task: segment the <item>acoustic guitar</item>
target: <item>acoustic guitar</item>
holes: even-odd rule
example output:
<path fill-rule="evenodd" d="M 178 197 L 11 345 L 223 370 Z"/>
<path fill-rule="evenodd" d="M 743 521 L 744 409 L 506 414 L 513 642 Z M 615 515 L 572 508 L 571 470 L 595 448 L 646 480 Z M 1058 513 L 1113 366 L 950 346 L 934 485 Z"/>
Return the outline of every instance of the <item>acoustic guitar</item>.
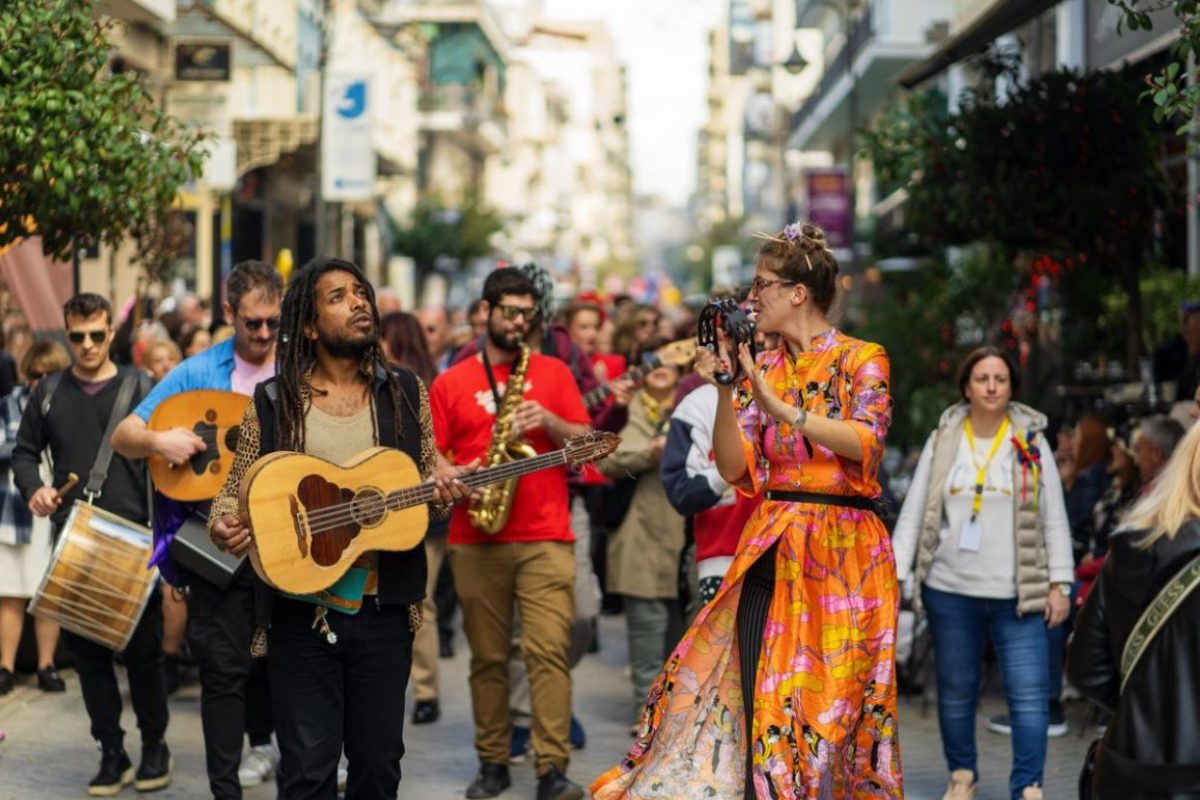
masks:
<path fill-rule="evenodd" d="M 239 489 L 240 516 L 254 533 L 249 553 L 254 570 L 268 584 L 289 594 L 310 594 L 331 587 L 362 554 L 369 551 L 407 551 L 419 545 L 424 538 L 434 486 L 421 482 L 418 466 L 404 453 L 395 449 L 374 446 L 341 466 L 310 455 L 282 451 L 263 456 L 249 468 Z M 609 455 L 619 447 L 620 437 L 608 432 L 591 432 L 568 440 L 562 449 L 480 470 L 461 479 L 469 487 L 479 487 L 553 467 L 566 466 L 578 467 Z"/>
<path fill-rule="evenodd" d="M 694 361 L 697 345 L 696 339 L 683 339 L 668 344 L 644 356 L 642 363 L 628 370 L 617 377 L 630 379 L 636 384 L 652 371 L 663 366 L 671 366 L 682 367 Z M 608 398 L 612 392 L 610 385 L 606 384 L 594 389 L 583 396 L 585 408 L 590 410 Z"/>
<path fill-rule="evenodd" d="M 213 499 L 223 486 L 229 473 L 236 450 L 241 422 L 250 400 L 248 396 L 226 391 L 210 390 L 198 390 L 180 393 L 163 400 L 152 413 L 148 423 L 149 430 L 164 431 L 179 427 L 191 430 L 205 442 L 206 450 L 196 453 L 187 463 L 171 467 L 162 457 L 152 456 L 148 459 L 151 476 L 158 490 L 168 497 L 183 502 L 199 502 Z"/>

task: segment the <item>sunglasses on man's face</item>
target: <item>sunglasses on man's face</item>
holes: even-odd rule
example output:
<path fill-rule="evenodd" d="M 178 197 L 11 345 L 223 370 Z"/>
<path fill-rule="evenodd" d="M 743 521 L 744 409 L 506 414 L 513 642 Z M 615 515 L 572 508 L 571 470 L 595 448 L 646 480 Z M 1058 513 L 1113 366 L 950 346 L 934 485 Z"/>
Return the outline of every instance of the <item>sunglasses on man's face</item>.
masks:
<path fill-rule="evenodd" d="M 94 330 L 92 331 L 72 331 L 68 332 L 67 336 L 70 342 L 77 345 L 82 345 L 86 338 L 90 338 L 92 343 L 97 345 L 102 343 L 108 337 L 108 331 L 100 330 Z"/>
<path fill-rule="evenodd" d="M 538 318 L 538 313 L 536 308 L 502 304 L 498 304 L 496 307 L 500 312 L 504 319 L 510 321 L 514 321 L 521 315 L 527 322 L 531 322 Z"/>
<path fill-rule="evenodd" d="M 280 317 L 271 317 L 263 319 L 245 318 L 242 321 L 248 330 L 255 332 L 259 331 L 263 325 L 267 326 L 268 330 L 275 331 L 279 329 L 281 322 Z"/>

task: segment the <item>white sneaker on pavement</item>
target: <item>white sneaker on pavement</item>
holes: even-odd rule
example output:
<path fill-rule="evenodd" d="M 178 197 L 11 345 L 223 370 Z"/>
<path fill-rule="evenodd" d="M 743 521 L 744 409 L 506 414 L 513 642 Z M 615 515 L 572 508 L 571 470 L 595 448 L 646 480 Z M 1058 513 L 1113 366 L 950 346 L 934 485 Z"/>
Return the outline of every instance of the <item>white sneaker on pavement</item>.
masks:
<path fill-rule="evenodd" d="M 250 787 L 259 785 L 273 777 L 279 761 L 279 752 L 273 744 L 250 747 L 250 751 L 242 760 L 238 773 L 239 781 L 242 787 Z"/>

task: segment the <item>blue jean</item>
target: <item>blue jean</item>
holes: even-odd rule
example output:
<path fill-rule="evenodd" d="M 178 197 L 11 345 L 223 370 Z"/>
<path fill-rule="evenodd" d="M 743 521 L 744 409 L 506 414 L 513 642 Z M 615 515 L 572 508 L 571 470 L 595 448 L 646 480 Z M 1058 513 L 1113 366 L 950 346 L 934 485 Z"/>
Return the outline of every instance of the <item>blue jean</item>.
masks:
<path fill-rule="evenodd" d="M 977 753 L 975 743 L 975 712 L 981 679 L 981 663 L 987 635 L 991 635 L 1001 669 L 1012 726 L 1013 765 L 1009 785 L 1012 798 L 1020 798 L 1026 785 L 1042 785 L 1047 743 L 1048 705 L 1048 653 L 1045 621 L 1041 614 L 1016 615 L 1016 599 L 1001 600 L 969 597 L 922 586 L 922 595 L 934 643 L 938 693 L 938 713 L 944 753 L 950 771 L 968 769 L 977 774 Z"/>

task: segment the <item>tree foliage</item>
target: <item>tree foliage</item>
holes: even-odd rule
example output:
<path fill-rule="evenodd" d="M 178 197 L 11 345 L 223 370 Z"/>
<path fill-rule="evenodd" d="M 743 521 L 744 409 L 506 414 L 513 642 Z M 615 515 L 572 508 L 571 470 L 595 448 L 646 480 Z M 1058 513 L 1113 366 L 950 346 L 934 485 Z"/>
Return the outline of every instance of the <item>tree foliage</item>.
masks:
<path fill-rule="evenodd" d="M 1158 164 L 1153 114 L 1138 102 L 1139 82 L 1128 72 L 1079 73 L 1060 71 L 1019 82 L 1012 63 L 989 62 L 990 76 L 1006 79 L 1012 90 L 999 96 L 992 80 L 962 93 L 957 111 L 948 113 L 930 98 L 915 97 L 891 111 L 865 138 L 881 180 L 898 182 L 907 188 L 906 225 L 931 251 L 943 246 L 985 242 L 1008 254 L 1010 265 L 1020 256 L 1047 267 L 1047 276 L 1058 284 L 1069 304 L 1071 287 L 1083 291 L 1097 282 L 1118 282 L 1127 298 L 1127 359 L 1134 363 L 1141 349 L 1139 276 L 1152 242 L 1155 211 L 1166 200 L 1165 183 Z"/>
<path fill-rule="evenodd" d="M 1118 29 L 1141 30 L 1151 31 L 1153 24 L 1152 13 L 1171 8 L 1180 27 L 1180 37 L 1172 47 L 1172 59 L 1158 74 L 1146 76 L 1147 96 L 1153 101 L 1156 121 L 1182 120 L 1177 132 L 1182 133 L 1190 129 L 1200 134 L 1200 124 L 1196 117 L 1200 102 L 1200 84 L 1189 80 L 1189 58 L 1200 60 L 1200 0 L 1107 0 L 1124 13 Z"/>
<path fill-rule="evenodd" d="M 437 198 L 427 197 L 419 200 L 407 225 L 393 226 L 391 233 L 392 249 L 395 254 L 412 257 L 420 270 L 427 273 L 439 258 L 453 259 L 464 265 L 475 259 L 485 256 L 492 252 L 491 236 L 501 229 L 501 220 L 494 211 L 483 206 L 477 195 L 471 193 L 462 204 L 454 205 L 446 203 Z"/>
<path fill-rule="evenodd" d="M 156 107 L 154 98 L 135 73 L 110 74 L 110 22 L 93 19 L 91 0 L 23 0 L 0 4 L 0 246 L 34 235 L 41 235 L 45 253 L 64 259 L 70 255 L 73 237 L 117 245 L 128 232 L 154 230 L 173 205 L 180 187 L 200 173 L 204 156 L 198 146 L 204 134 L 188 129 Z"/>

